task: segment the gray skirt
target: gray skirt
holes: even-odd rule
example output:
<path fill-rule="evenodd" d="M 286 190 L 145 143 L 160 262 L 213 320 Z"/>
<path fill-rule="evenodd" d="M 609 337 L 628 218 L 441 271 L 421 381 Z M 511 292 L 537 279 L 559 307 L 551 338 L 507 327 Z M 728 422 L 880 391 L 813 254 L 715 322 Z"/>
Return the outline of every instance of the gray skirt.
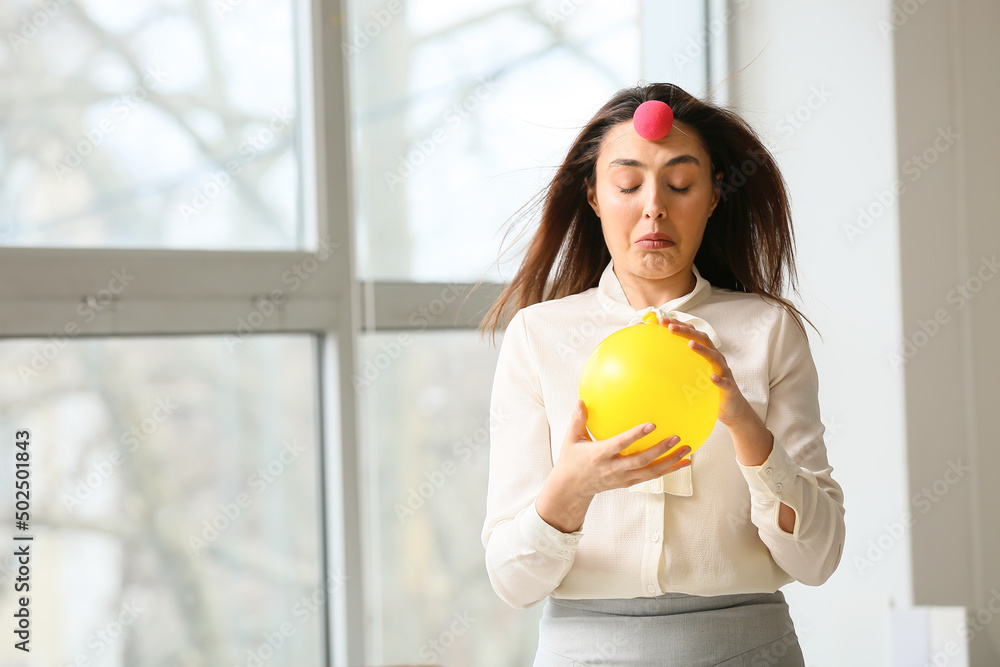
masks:
<path fill-rule="evenodd" d="M 539 626 L 539 643 L 533 667 L 665 666 L 784 667 L 804 667 L 803 657 L 783 593 L 779 590 L 772 593 L 735 594 L 716 596 L 696 596 L 679 593 L 669 593 L 656 597 L 628 599 L 596 599 L 574 600 L 547 598 Z"/>

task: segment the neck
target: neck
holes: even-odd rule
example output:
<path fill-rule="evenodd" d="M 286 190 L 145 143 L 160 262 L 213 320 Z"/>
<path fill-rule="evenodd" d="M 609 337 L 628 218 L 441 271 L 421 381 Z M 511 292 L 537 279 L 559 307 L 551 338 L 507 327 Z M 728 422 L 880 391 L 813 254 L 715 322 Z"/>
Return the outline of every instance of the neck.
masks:
<path fill-rule="evenodd" d="M 616 268 L 612 267 L 630 304 L 634 309 L 639 310 L 648 307 L 658 307 L 668 302 L 691 293 L 697 285 L 697 279 L 690 267 L 666 278 L 658 279 L 647 279 L 628 273 L 622 277 Z"/>

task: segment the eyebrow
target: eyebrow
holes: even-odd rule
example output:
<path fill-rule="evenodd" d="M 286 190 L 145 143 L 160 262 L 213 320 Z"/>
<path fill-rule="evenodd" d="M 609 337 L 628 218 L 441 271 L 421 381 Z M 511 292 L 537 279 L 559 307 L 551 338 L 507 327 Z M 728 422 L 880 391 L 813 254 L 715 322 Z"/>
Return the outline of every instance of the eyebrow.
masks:
<path fill-rule="evenodd" d="M 681 155 L 673 158 L 665 163 L 663 167 L 668 167 L 683 163 L 694 164 L 700 166 L 699 160 L 695 157 L 691 155 Z M 645 168 L 644 164 L 637 160 L 629 158 L 617 158 L 608 164 L 609 169 L 614 166 L 619 166 Z"/>

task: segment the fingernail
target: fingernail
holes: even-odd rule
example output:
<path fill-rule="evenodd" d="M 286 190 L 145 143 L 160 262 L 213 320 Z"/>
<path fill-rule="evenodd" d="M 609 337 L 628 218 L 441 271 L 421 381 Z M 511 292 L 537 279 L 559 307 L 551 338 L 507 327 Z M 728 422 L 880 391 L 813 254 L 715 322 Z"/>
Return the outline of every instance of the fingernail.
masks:
<path fill-rule="evenodd" d="M 643 429 L 643 432 L 647 434 L 651 432 L 656 428 L 654 423 L 647 423 Z"/>

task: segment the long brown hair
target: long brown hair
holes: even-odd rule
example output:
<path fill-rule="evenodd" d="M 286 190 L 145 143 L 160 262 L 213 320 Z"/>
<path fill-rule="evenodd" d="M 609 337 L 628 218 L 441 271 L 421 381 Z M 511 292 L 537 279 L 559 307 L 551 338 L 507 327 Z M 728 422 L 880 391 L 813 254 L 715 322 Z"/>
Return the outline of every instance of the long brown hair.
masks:
<path fill-rule="evenodd" d="M 550 184 L 514 214 L 515 219 L 526 217 L 544 203 L 541 220 L 515 277 L 503 290 L 479 326 L 481 338 L 489 332 L 492 342 L 497 328 L 505 326 L 519 309 L 539 302 L 579 293 L 596 286 L 611 257 L 603 236 L 600 220 L 587 201 L 587 184 L 594 184 L 597 158 L 603 137 L 612 126 L 631 120 L 638 105 L 648 100 L 661 100 L 671 107 L 675 119 L 696 129 L 707 149 L 711 162 L 711 175 L 723 171 L 720 201 L 708 219 L 702 242 L 694 261 L 701 275 L 712 285 L 768 298 L 785 308 L 805 335 L 805 328 L 796 315 L 808 320 L 792 303 L 781 296 L 787 271 L 791 289 L 797 289 L 790 207 L 785 183 L 775 160 L 749 124 L 731 110 L 698 99 L 670 83 L 655 83 L 620 89 L 581 130 Z M 548 279 L 554 263 L 557 267 L 551 283 Z"/>

